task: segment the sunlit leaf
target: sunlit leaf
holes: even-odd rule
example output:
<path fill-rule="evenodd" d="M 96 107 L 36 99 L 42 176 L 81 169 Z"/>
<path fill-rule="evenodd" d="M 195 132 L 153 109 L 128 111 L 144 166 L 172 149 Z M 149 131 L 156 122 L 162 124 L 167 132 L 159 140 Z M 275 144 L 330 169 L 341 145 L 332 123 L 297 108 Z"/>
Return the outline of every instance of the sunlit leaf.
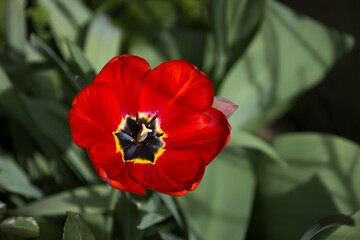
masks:
<path fill-rule="evenodd" d="M 228 144 L 230 146 L 237 146 L 252 149 L 257 150 L 265 154 L 271 158 L 273 160 L 282 166 L 286 168 L 287 164 L 285 160 L 268 144 L 263 140 L 250 133 L 244 131 L 236 130 L 237 131 L 232 131 L 231 136 L 231 138 Z"/>
<path fill-rule="evenodd" d="M 6 13 L 5 17 L 6 29 L 6 40 L 8 45 L 14 56 L 16 56 L 19 61 L 23 60 L 25 49 L 26 37 L 27 33 L 26 24 L 26 15 L 25 11 L 26 1 L 24 0 L 6 0 Z"/>
<path fill-rule="evenodd" d="M 36 187 L 30 183 L 26 175 L 13 159 L 1 153 L 0 154 L 0 188 L 4 189 L 10 192 L 20 194 L 25 196 L 30 197 L 38 198 L 42 196 L 42 192 Z"/>
<path fill-rule="evenodd" d="M 12 211 L 14 213 L 12 214 L 37 216 L 48 215 L 65 214 L 66 211 L 70 211 L 82 213 L 103 213 L 106 209 L 108 203 L 108 199 L 107 195 L 108 187 L 103 184 L 101 185 L 96 185 L 84 187 L 77 188 L 73 190 L 69 190 L 46 197 L 40 200 L 36 201 Z"/>
<path fill-rule="evenodd" d="M 38 0 L 40 6 L 45 9 L 48 13 L 49 21 L 51 30 L 54 35 L 56 42 L 58 46 L 61 51 L 62 56 L 66 59 L 70 59 L 70 54 L 66 45 L 66 41 L 76 41 L 79 35 L 81 29 L 90 18 L 91 14 L 90 10 L 78 0 Z"/>
<path fill-rule="evenodd" d="M 38 224 L 34 218 L 30 217 L 11 217 L 6 219 L 0 223 L 0 230 L 7 233 L 18 236 L 26 238 L 33 238 L 38 236 L 39 234 L 39 228 Z"/>
<path fill-rule="evenodd" d="M 199 186 L 194 192 L 190 192 L 186 195 L 178 199 L 184 213 L 187 218 L 189 230 L 193 236 L 197 236 L 201 239 L 211 240 L 212 239 L 242 239 L 245 237 L 251 212 L 255 188 L 255 177 L 251 168 L 251 164 L 244 154 L 232 148 L 226 148 L 207 168 L 203 179 Z"/>
<path fill-rule="evenodd" d="M 305 231 L 320 219 L 330 215 L 339 213 L 350 214 L 360 209 L 360 189 L 356 187 L 360 179 L 360 146 L 343 138 L 327 135 L 312 133 L 298 133 L 296 134 L 285 134 L 274 139 L 273 144 L 274 149 L 286 160 L 289 165 L 286 169 L 280 168 L 264 159 L 258 172 L 259 177 L 257 203 L 252 219 L 250 236 L 256 239 L 299 239 Z"/>
<path fill-rule="evenodd" d="M 87 5 L 82 3 L 82 1 L 78 0 L 56 0 L 60 7 L 58 8 L 63 9 L 64 9 L 64 13 L 74 22 L 76 26 L 80 28 L 82 26 L 87 23 L 87 22 L 91 17 L 91 12 Z"/>
<path fill-rule="evenodd" d="M 91 83 L 94 79 L 96 75 L 95 74 L 94 70 L 91 64 L 85 55 L 85 53 L 75 44 L 71 42 L 68 42 L 68 47 L 69 45 L 70 52 L 74 61 L 82 72 L 83 76 L 87 81 L 87 83 Z"/>
<path fill-rule="evenodd" d="M 86 224 L 79 214 L 68 211 L 67 214 L 68 216 L 64 227 L 63 240 L 83 240 L 81 239 L 88 240 L 95 240 L 95 237 L 88 226 Z"/>
<path fill-rule="evenodd" d="M 55 40 L 64 58 L 69 59 L 70 55 L 67 48 L 66 43 L 67 40 L 75 41 L 77 37 L 77 27 L 71 19 L 64 13 L 63 8 L 60 8 L 56 0 L 40 0 L 36 2 L 38 2 L 42 8 L 48 12 L 49 21 L 51 30 L 55 38 Z"/>
<path fill-rule="evenodd" d="M 112 58 L 119 55 L 121 45 L 122 41 L 122 33 L 120 29 L 112 24 L 111 20 L 105 15 L 99 14 L 92 18 L 89 28 L 86 35 L 84 48 L 86 56 L 87 56 L 90 62 L 94 67 L 96 72 L 99 72 L 106 63 Z"/>
<path fill-rule="evenodd" d="M 325 27 L 319 23 L 307 17 L 299 15 L 276 1 L 268 0 L 266 6 L 266 14 L 262 25 L 251 43 L 242 57 L 235 63 L 226 76 L 219 95 L 227 98 L 239 105 L 239 110 L 235 112 L 229 121 L 234 129 L 246 126 L 251 129 L 255 129 L 264 124 L 262 116 L 278 105 L 283 105 L 291 100 L 296 96 L 318 83 L 336 60 L 352 47 L 353 43 L 352 38 Z"/>
<path fill-rule="evenodd" d="M 162 53 L 154 46 L 151 43 L 147 42 L 141 42 L 131 45 L 131 46 L 129 50 L 129 53 L 133 55 L 139 56 L 147 60 L 152 68 L 153 68 L 168 60 L 164 53 Z"/>

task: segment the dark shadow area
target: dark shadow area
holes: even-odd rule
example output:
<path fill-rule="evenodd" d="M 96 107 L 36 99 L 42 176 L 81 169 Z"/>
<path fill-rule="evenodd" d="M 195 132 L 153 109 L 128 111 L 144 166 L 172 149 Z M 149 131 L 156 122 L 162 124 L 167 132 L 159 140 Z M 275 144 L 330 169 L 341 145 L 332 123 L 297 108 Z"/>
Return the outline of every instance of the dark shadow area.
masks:
<path fill-rule="evenodd" d="M 254 210 L 251 222 L 258 224 L 250 224 L 250 228 L 246 239 L 257 239 L 270 240 L 275 239 L 280 240 L 299 239 L 302 235 L 311 225 L 308 224 L 312 222 L 315 224 L 318 220 L 330 215 L 338 213 L 334 203 L 330 194 L 326 189 L 319 177 L 315 175 L 313 178 L 285 194 L 276 197 L 268 198 L 264 198 L 261 193 L 261 189 L 259 190 L 259 194 L 256 194 L 255 205 L 257 206 Z"/>
<path fill-rule="evenodd" d="M 285 116 L 280 122 L 291 123 L 293 127 L 292 131 L 315 131 L 339 135 L 360 143 L 360 96 L 359 92 L 360 88 L 360 44 L 360 14 L 359 16 L 360 3 L 358 0 L 336 1 L 319 0 L 314 2 L 309 0 L 300 1 L 284 0 L 279 1 L 295 10 L 311 17 L 342 32 L 348 33 L 355 37 L 355 46 L 353 50 L 342 58 L 328 73 L 324 81 L 320 85 L 308 92 L 305 96 L 290 113 Z"/>

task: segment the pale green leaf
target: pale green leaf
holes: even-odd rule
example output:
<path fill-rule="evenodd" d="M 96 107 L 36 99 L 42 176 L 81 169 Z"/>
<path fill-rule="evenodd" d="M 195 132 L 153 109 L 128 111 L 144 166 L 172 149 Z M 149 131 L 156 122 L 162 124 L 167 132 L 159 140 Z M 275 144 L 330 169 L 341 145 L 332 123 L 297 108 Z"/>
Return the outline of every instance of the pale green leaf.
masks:
<path fill-rule="evenodd" d="M 178 199 L 184 213 L 187 217 L 190 236 L 196 236 L 200 239 L 208 240 L 229 239 L 243 239 L 245 238 L 252 207 L 255 190 L 255 176 L 252 170 L 251 163 L 242 152 L 236 151 L 232 148 L 226 148 L 211 164 L 207 166 L 205 174 L 199 186 L 195 191 L 187 193 L 186 195 Z"/>
<path fill-rule="evenodd" d="M 105 212 L 108 202 L 108 189 L 107 185 L 103 184 L 101 185 L 95 185 L 77 188 L 72 190 L 69 190 L 52 195 L 44 198 L 40 200 L 36 201 L 12 211 L 13 214 L 37 216 L 48 215 L 52 215 L 65 214 L 66 211 L 70 211 L 82 213 L 101 213 Z"/>
<path fill-rule="evenodd" d="M 38 198 L 42 196 L 42 192 L 35 186 L 31 184 L 26 175 L 13 159 L 5 155 L 0 153 L 0 188 L 4 189 L 7 191 L 29 197 Z"/>
<path fill-rule="evenodd" d="M 5 17 L 6 29 L 6 40 L 8 45 L 10 49 L 19 60 L 24 56 L 26 40 L 27 33 L 26 24 L 26 15 L 25 11 L 26 1 L 24 0 L 6 0 L 6 13 Z"/>
<path fill-rule="evenodd" d="M 69 41 L 68 44 L 70 52 L 74 61 L 78 66 L 80 70 L 81 70 L 83 75 L 82 76 L 86 79 L 89 84 L 94 80 L 96 75 L 95 74 L 93 66 L 91 64 L 85 55 L 85 53 L 75 44 Z"/>
<path fill-rule="evenodd" d="M 92 18 L 89 28 L 86 35 L 84 48 L 86 56 L 87 56 L 90 62 L 98 73 L 106 63 L 111 59 L 119 54 L 122 41 L 122 32 L 119 28 L 112 24 L 111 20 L 105 15 L 99 14 Z"/>
<path fill-rule="evenodd" d="M 147 60 L 152 69 L 153 68 L 168 60 L 169 60 L 165 55 L 165 54 L 161 52 L 154 46 L 148 42 L 140 42 L 130 46 L 129 53 L 143 58 Z"/>
<path fill-rule="evenodd" d="M 35 219 L 31 217 L 11 217 L 6 219 L 0 223 L 0 230 L 7 233 L 21 237 L 28 238 L 33 238 L 39 236 L 39 226 Z"/>
<path fill-rule="evenodd" d="M 75 41 L 77 37 L 78 30 L 76 24 L 72 20 L 72 19 L 67 16 L 56 0 L 39 0 L 38 2 L 42 8 L 48 12 L 49 21 L 51 30 L 55 38 L 56 43 L 61 52 L 62 56 L 66 59 L 69 59 L 70 55 L 68 49 L 66 45 L 66 41 L 70 40 L 71 41 Z"/>
<path fill-rule="evenodd" d="M 91 11 L 87 6 L 86 4 L 79 0 L 56 0 L 58 3 L 61 9 L 64 9 L 64 12 L 73 22 L 79 28 L 83 26 L 88 22 L 91 17 Z"/>
<path fill-rule="evenodd" d="M 236 130 L 231 132 L 231 136 L 230 140 L 228 144 L 230 146 L 238 146 L 251 149 L 257 150 L 265 154 L 281 166 L 286 167 L 287 165 L 286 161 L 267 143 L 263 140 L 256 136 L 244 131 L 238 130 Z"/>

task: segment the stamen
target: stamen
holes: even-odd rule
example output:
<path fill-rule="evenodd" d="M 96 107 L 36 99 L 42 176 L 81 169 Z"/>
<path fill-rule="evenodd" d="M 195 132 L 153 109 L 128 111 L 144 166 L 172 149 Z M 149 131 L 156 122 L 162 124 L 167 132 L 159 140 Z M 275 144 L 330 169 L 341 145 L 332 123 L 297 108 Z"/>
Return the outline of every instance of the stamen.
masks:
<path fill-rule="evenodd" d="M 141 142 L 145 140 L 147 138 L 148 134 L 148 133 L 152 132 L 152 129 L 148 129 L 144 123 L 142 125 L 142 129 L 139 133 L 137 137 L 137 142 Z"/>
<path fill-rule="evenodd" d="M 148 126 L 151 126 L 153 122 L 157 119 L 158 115 L 156 115 L 149 121 Z"/>

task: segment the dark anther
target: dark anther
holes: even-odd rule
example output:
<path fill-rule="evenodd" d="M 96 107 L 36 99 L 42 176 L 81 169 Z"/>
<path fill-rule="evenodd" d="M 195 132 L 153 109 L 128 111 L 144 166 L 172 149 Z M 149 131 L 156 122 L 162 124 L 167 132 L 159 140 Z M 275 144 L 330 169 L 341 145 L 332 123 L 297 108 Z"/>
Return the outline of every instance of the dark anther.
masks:
<path fill-rule="evenodd" d="M 156 119 L 157 119 L 158 115 L 155 115 L 150 121 L 148 124 L 148 126 L 151 126 Z"/>

